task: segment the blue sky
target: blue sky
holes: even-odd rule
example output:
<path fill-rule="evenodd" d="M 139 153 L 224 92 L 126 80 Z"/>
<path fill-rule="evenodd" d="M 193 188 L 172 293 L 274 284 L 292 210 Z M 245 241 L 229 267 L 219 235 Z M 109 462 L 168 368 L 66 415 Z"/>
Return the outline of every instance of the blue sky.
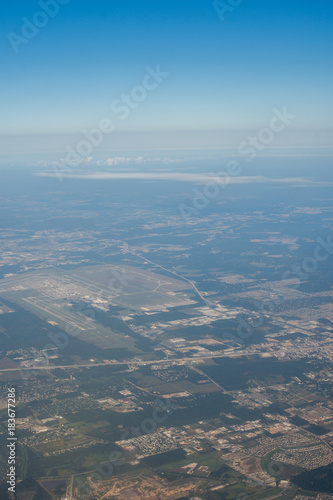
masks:
<path fill-rule="evenodd" d="M 227 12 L 222 23 L 211 0 L 131 0 L 70 0 L 67 4 L 59 5 L 59 12 L 30 39 L 16 45 L 16 53 L 8 36 L 9 32 L 22 37 L 23 17 L 31 21 L 41 8 L 37 0 L 3 0 L 0 5 L 2 32 L 0 46 L 3 70 L 0 85 L 3 105 L 0 122 L 0 146 L 3 154 L 29 151 L 37 153 L 60 152 L 80 135 L 82 130 L 95 128 L 103 118 L 110 118 L 115 124 L 115 136 L 103 142 L 103 149 L 121 144 L 121 149 L 160 146 L 167 149 L 180 148 L 182 136 L 186 147 L 234 147 L 241 138 L 267 125 L 274 107 L 280 109 L 284 106 L 297 117 L 279 143 L 283 146 L 330 147 L 332 134 L 333 41 L 333 3 L 329 0 L 244 0 L 231 12 Z M 142 83 L 147 67 L 157 67 L 170 74 L 122 121 L 110 108 L 111 103 Z"/>

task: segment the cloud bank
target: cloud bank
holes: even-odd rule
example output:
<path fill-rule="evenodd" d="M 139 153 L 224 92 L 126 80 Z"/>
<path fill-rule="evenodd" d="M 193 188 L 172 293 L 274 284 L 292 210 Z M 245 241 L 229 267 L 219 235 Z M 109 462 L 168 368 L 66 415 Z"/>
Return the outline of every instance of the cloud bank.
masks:
<path fill-rule="evenodd" d="M 64 172 L 61 176 L 65 179 L 108 180 L 121 180 L 168 181 L 189 182 L 203 184 L 216 181 L 214 182 L 226 183 L 225 178 L 220 173 L 202 174 L 193 173 L 157 172 L 102 172 L 86 173 L 82 172 L 68 173 Z M 228 184 L 255 184 L 264 183 L 291 184 L 304 187 L 309 186 L 328 186 L 333 185 L 333 183 L 321 181 L 304 177 L 280 178 L 271 178 L 263 176 L 235 176 L 228 179 Z M 38 172 L 33 175 L 45 177 L 57 177 L 57 173 L 47 172 Z"/>

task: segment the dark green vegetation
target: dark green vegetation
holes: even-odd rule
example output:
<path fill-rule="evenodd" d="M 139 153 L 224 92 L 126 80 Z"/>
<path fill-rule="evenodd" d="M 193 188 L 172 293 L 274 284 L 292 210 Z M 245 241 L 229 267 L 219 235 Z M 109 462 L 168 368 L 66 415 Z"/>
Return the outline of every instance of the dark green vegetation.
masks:
<path fill-rule="evenodd" d="M 323 467 L 310 471 L 305 472 L 299 475 L 292 478 L 293 483 L 303 489 L 312 491 L 328 493 L 332 493 L 333 489 L 333 464 L 328 465 L 330 466 Z"/>
<path fill-rule="evenodd" d="M 140 462 L 151 468 L 156 469 L 162 466 L 173 462 L 177 462 L 186 457 L 186 453 L 181 449 L 177 449 L 172 451 L 146 457 Z"/>
<path fill-rule="evenodd" d="M 257 359 L 247 360 L 246 358 L 238 359 L 223 358 L 215 359 L 215 366 L 207 366 L 202 370 L 228 390 L 242 389 L 252 383 L 263 383 L 268 385 L 274 383 L 287 383 L 294 377 L 302 378 L 304 373 L 309 369 L 306 360 L 292 361 L 279 361 L 274 358 L 266 359 L 262 359 L 258 357 Z"/>

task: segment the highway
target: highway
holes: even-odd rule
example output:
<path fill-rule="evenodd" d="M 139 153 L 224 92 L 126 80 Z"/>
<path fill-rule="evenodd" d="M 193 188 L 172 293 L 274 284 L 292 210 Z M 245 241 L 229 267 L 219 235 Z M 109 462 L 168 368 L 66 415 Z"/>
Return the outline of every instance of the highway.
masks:
<path fill-rule="evenodd" d="M 101 366 L 139 366 L 152 365 L 165 364 L 182 365 L 191 362 L 203 361 L 209 359 L 238 357 L 244 355 L 250 355 L 259 354 L 261 351 L 253 351 L 244 353 L 236 352 L 233 354 L 213 354 L 206 356 L 186 357 L 175 359 L 150 360 L 148 361 L 117 361 L 109 363 L 107 362 L 85 364 L 61 365 L 54 365 L 35 367 L 23 367 L 19 366 L 16 368 L 8 368 L 0 369 L 0 373 L 18 371 L 50 370 L 63 369 L 74 369 L 89 368 Z"/>
<path fill-rule="evenodd" d="M 133 255 L 162 269 L 168 272 L 169 273 L 174 275 L 180 279 L 189 283 L 201 300 L 210 305 L 211 305 L 211 302 L 205 298 L 201 292 L 198 289 L 194 283 L 194 282 L 187 278 L 181 275 L 180 275 L 176 272 L 166 268 L 161 265 L 146 258 L 138 254 L 133 251 L 127 250 L 127 251 Z"/>

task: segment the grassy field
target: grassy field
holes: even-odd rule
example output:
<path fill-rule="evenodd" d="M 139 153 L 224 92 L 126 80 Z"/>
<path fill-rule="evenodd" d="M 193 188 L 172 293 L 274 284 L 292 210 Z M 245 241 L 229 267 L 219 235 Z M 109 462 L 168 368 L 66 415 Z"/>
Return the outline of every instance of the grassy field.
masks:
<path fill-rule="evenodd" d="M 199 454 L 200 453 L 190 455 L 182 460 L 163 465 L 157 468 L 161 471 L 166 472 L 171 472 L 182 467 L 184 467 L 192 463 L 198 463 L 199 466 L 207 466 L 211 472 L 219 470 L 224 464 L 220 457 L 220 452 L 211 452 L 213 453 Z"/>

